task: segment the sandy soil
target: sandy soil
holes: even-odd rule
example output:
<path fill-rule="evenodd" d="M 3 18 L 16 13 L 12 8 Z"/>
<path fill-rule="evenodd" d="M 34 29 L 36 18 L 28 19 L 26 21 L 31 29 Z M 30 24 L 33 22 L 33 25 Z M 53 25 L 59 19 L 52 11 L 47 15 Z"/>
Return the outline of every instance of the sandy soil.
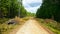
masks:
<path fill-rule="evenodd" d="M 51 34 L 41 26 L 39 25 L 41 24 L 37 23 L 37 21 L 31 19 L 29 20 L 21 27 L 20 28 L 16 33 L 17 34 Z"/>

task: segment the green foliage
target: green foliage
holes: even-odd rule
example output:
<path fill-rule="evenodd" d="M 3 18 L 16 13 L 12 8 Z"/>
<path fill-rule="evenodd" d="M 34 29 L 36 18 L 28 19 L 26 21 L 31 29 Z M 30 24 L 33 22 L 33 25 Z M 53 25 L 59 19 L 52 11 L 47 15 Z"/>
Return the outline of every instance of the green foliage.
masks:
<path fill-rule="evenodd" d="M 23 6 L 21 6 L 20 11 L 20 17 L 22 18 L 27 16 L 27 13 L 26 8 L 25 10 Z"/>
<path fill-rule="evenodd" d="M 37 10 L 36 16 L 39 18 L 52 18 L 56 20 L 56 21 L 60 21 L 60 11 L 59 13 L 60 9 L 60 6 L 59 8 L 60 4 L 59 5 L 60 1 L 60 0 L 43 0 L 42 6 Z"/>
<path fill-rule="evenodd" d="M 57 22 L 53 20 L 50 20 L 50 19 L 48 20 L 48 19 L 40 19 L 38 18 L 38 19 L 36 19 L 41 24 L 46 27 L 49 28 L 51 31 L 54 32 L 54 34 L 60 34 L 60 23 Z M 49 21 L 47 22 L 47 21 Z M 47 20 L 47 21 L 46 20 Z"/>
<path fill-rule="evenodd" d="M 0 24 L 0 34 L 9 34 L 11 30 L 17 27 L 19 25 L 15 24 L 17 25 L 10 25 L 4 24 Z"/>
<path fill-rule="evenodd" d="M 31 17 L 35 17 L 35 13 L 27 12 L 27 16 Z"/>
<path fill-rule="evenodd" d="M 1 0 L 0 3 L 1 3 L 0 6 L 0 14 L 1 12 L 0 17 L 9 17 L 10 18 L 16 16 L 17 12 L 18 6 L 15 5 L 19 5 L 18 4 L 17 0 Z"/>
<path fill-rule="evenodd" d="M 26 16 L 26 11 L 23 6 L 19 6 L 23 4 L 19 2 L 23 2 L 22 1 L 14 0 L 1 0 L 0 3 L 0 18 L 6 17 L 7 18 L 15 18 L 13 17 L 18 16 L 19 10 L 21 12 L 20 15 L 22 17 Z M 22 10 L 21 11 L 21 9 L 22 9 Z"/>
<path fill-rule="evenodd" d="M 0 24 L 4 23 L 10 19 L 8 18 L 0 18 Z"/>

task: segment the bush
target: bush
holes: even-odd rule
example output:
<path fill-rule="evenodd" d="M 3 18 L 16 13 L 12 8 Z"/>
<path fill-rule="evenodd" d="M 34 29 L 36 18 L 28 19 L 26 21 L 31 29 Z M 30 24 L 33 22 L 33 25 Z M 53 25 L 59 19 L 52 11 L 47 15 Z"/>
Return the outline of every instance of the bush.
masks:
<path fill-rule="evenodd" d="M 6 18 L 0 18 L 0 22 L 1 24 L 4 23 L 10 19 Z"/>

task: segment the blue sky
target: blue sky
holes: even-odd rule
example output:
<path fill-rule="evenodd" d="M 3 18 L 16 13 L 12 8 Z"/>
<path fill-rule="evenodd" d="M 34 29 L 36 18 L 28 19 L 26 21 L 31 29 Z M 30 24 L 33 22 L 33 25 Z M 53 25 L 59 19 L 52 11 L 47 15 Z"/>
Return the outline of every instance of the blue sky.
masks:
<path fill-rule="evenodd" d="M 23 4 L 26 10 L 33 13 L 36 13 L 37 9 L 41 6 L 42 2 L 42 0 L 23 0 Z"/>

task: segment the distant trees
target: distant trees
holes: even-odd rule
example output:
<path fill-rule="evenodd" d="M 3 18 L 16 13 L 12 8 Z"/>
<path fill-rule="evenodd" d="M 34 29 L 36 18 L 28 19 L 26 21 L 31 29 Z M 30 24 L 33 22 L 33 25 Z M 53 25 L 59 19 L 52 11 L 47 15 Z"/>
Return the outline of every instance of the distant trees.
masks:
<path fill-rule="evenodd" d="M 43 0 L 42 6 L 37 10 L 36 17 L 41 18 L 52 18 L 57 21 L 60 21 L 60 6 L 59 8 L 60 4 L 59 5 L 60 1 L 60 0 Z"/>
<path fill-rule="evenodd" d="M 23 17 L 26 16 L 26 11 L 23 6 L 22 7 L 20 6 L 22 4 L 18 2 L 18 0 L 0 0 L 0 18 L 6 17 L 6 18 L 14 18 L 15 16 L 18 16 L 19 11 L 21 12 L 20 16 L 23 16 Z M 19 8 L 22 10 L 23 9 L 23 11 L 20 11 Z M 22 13 L 25 15 L 22 15 Z M 21 8 L 22 8 L 22 9 Z"/>
<path fill-rule="evenodd" d="M 27 12 L 27 16 L 31 17 L 35 17 L 35 13 Z"/>
<path fill-rule="evenodd" d="M 20 17 L 22 18 L 28 15 L 27 14 L 26 8 L 25 10 L 23 6 L 21 6 L 20 11 Z"/>

